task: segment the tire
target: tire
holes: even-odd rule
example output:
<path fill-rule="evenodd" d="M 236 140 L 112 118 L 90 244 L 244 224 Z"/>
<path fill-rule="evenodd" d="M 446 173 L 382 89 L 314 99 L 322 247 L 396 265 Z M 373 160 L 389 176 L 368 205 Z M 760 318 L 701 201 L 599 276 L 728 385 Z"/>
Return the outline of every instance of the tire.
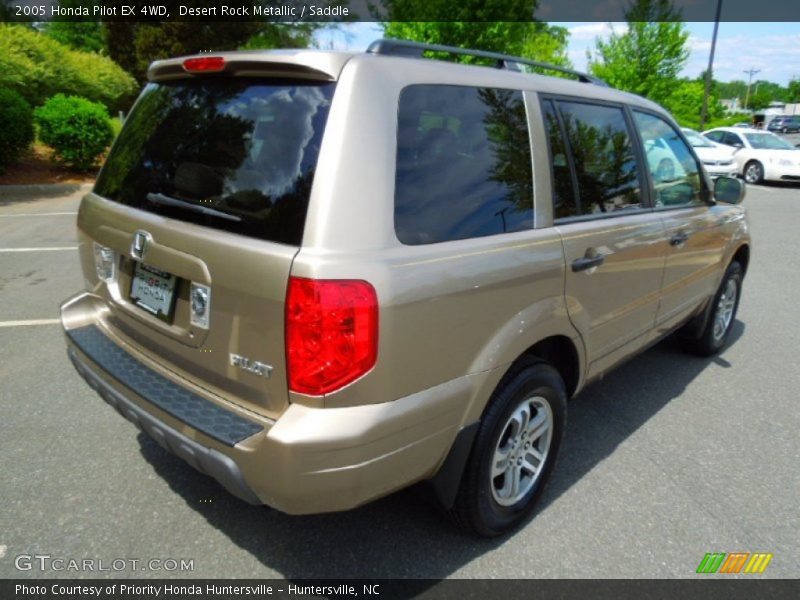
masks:
<path fill-rule="evenodd" d="M 451 514 L 458 525 L 480 536 L 494 537 L 509 531 L 520 524 L 531 514 L 552 472 L 563 437 L 566 418 L 566 388 L 560 375 L 552 366 L 537 359 L 523 359 L 505 376 L 496 389 L 482 418 Z M 498 457 L 506 457 L 506 462 L 498 461 Z M 527 422 L 528 428 L 519 427 Z"/>
<path fill-rule="evenodd" d="M 743 176 L 745 181 L 750 184 L 759 184 L 763 181 L 764 173 L 763 167 L 761 163 L 755 160 L 750 160 L 745 166 Z"/>
<path fill-rule="evenodd" d="M 743 272 L 741 265 L 735 261 L 730 264 L 712 301 L 711 310 L 704 328 L 697 337 L 689 338 L 683 338 L 683 343 L 686 350 L 697 355 L 707 357 L 717 353 L 725 346 L 737 313 L 742 288 Z"/>

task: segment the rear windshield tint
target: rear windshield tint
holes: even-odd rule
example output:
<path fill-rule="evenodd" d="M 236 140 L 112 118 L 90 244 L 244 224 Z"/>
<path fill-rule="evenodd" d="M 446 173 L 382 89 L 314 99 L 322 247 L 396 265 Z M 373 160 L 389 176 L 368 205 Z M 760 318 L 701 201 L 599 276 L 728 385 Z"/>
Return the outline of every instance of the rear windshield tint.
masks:
<path fill-rule="evenodd" d="M 301 243 L 310 192 L 322 137 L 335 84 L 297 81 L 217 78 L 149 84 L 144 90 L 118 138 L 95 185 L 95 193 L 123 204 L 169 217 L 271 241 L 294 245 Z"/>

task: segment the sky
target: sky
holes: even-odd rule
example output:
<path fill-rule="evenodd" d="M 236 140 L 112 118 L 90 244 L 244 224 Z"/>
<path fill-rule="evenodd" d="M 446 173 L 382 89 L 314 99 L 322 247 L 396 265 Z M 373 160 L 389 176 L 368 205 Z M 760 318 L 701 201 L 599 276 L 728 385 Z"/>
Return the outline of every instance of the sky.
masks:
<path fill-rule="evenodd" d="M 753 81 L 762 80 L 771 81 L 785 86 L 791 78 L 800 78 L 800 23 L 747 23 L 721 22 L 719 27 L 714 66 L 714 78 L 721 81 L 742 80 L 747 82 L 749 75 L 743 71 L 754 69 L 761 71 L 753 75 Z M 625 23 L 552 23 L 570 29 L 568 53 L 575 69 L 586 70 L 586 49 L 594 49 L 594 41 L 598 36 L 604 39 L 610 34 L 612 26 L 618 32 L 625 31 Z M 369 43 L 381 37 L 381 30 L 378 24 L 362 22 L 344 26 L 342 30 L 334 33 L 324 32 L 318 35 L 320 46 L 359 51 L 365 50 Z M 713 30 L 713 23 L 685 23 L 689 36 L 688 42 L 690 56 L 682 75 L 695 78 L 707 67 Z"/>

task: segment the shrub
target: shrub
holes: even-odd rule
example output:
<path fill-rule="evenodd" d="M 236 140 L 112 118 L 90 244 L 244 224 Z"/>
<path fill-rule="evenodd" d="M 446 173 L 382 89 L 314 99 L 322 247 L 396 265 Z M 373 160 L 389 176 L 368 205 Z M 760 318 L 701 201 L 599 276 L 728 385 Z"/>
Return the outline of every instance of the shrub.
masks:
<path fill-rule="evenodd" d="M 33 113 L 30 106 L 23 97 L 13 90 L 0 88 L 0 138 L 0 174 L 4 171 L 5 166 L 17 160 L 22 152 L 32 143 L 34 137 L 33 118 Z"/>
<path fill-rule="evenodd" d="M 84 98 L 57 94 L 51 98 L 42 106 L 35 110 L 35 118 L 38 129 L 38 136 L 41 141 L 53 148 L 57 160 L 80 169 L 89 169 L 94 165 L 99 155 L 106 149 L 113 139 L 113 132 L 111 120 L 105 107 L 101 104 L 92 102 Z"/>
<path fill-rule="evenodd" d="M 0 23 L 0 80 L 4 85 L 18 92 L 33 106 L 41 105 L 46 99 L 58 93 L 80 96 L 103 104 L 111 111 L 128 109 L 138 89 L 135 80 L 112 60 L 98 54 L 70 49 L 49 36 L 28 27 Z"/>

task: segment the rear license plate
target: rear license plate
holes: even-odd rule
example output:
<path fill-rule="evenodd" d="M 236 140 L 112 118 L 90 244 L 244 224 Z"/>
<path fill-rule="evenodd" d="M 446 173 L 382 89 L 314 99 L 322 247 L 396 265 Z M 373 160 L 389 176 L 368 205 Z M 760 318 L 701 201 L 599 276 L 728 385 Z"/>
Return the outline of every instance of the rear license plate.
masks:
<path fill-rule="evenodd" d="M 149 313 L 164 321 L 171 322 L 174 303 L 174 294 L 176 277 L 171 274 L 141 263 L 136 263 L 132 284 L 130 296 L 134 304 Z"/>

